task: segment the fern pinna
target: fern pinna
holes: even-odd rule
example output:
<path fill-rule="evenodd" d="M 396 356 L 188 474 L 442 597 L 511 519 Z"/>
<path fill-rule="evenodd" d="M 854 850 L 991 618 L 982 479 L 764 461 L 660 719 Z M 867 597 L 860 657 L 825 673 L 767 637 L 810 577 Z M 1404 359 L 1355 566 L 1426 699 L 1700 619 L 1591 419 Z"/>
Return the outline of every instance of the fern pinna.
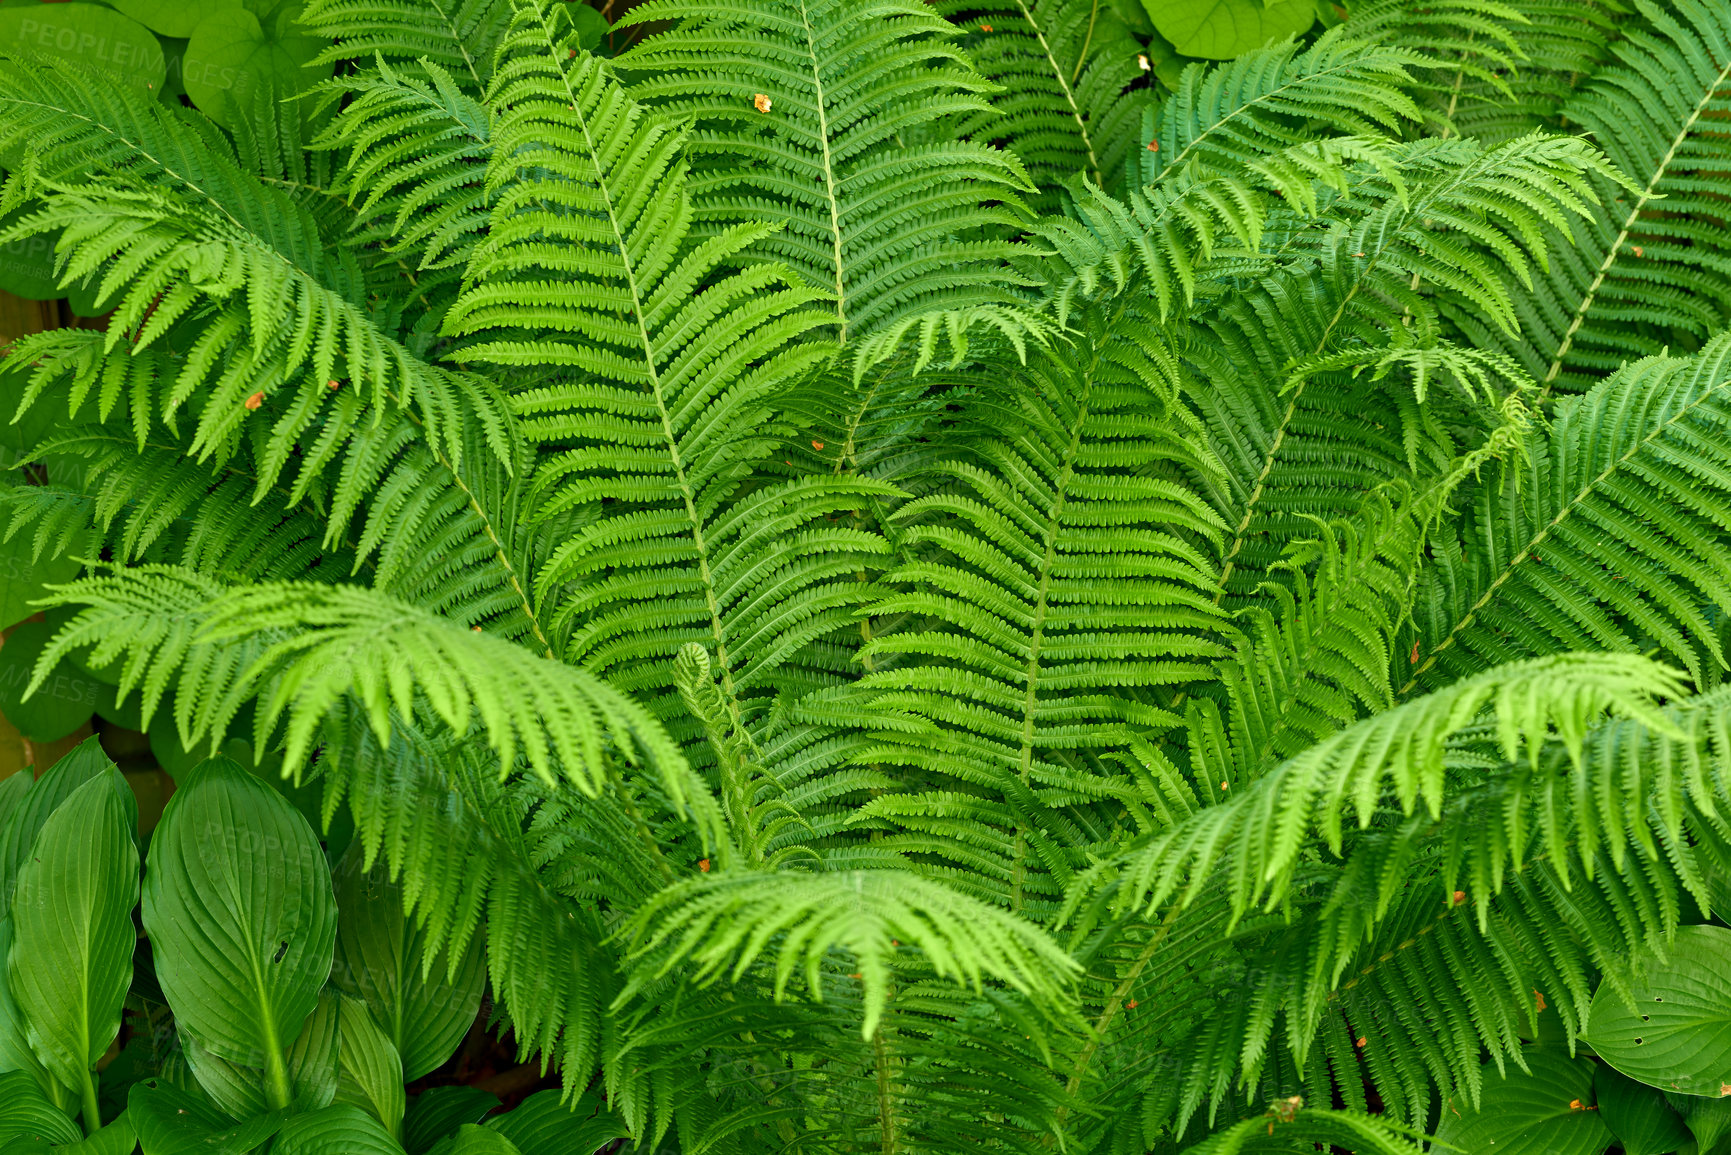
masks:
<path fill-rule="evenodd" d="M 14 340 L 0 375 L 27 448 L 0 489 L 6 549 L 75 576 L 29 589 L 47 617 L 28 678 L 39 693 L 70 668 L 198 763 L 143 859 L 143 921 L 157 975 L 125 1012 L 170 1039 L 103 1138 L 156 1155 L 193 1133 L 271 1151 L 1088 1152 L 1388 1151 L 1528 1141 L 1549 1152 L 1711 1149 L 1713 1112 L 1677 1092 L 1723 1074 L 1686 1023 L 1665 1065 L 1617 1032 L 1635 993 L 1695 986 L 1731 898 L 1725 633 L 1731 365 L 1721 214 L 1731 21 L 1702 0 L 1356 4 L 1305 35 L 1181 69 L 1156 30 L 1175 4 L 649 0 L 601 34 L 595 12 L 553 0 L 313 0 L 297 16 L 317 69 L 290 111 L 260 98 L 231 124 L 20 50 L 0 59 L 1 242 L 50 237 L 63 283 L 93 282 L 107 322 Z M 227 916 L 175 881 L 190 813 L 204 797 L 270 817 L 330 871 L 336 934 L 311 937 L 257 1055 L 212 1025 L 183 936 Z M 40 970 L 16 944 L 0 954 L 0 1079 L 45 1143 L 104 1121 L 96 1059 L 50 1042 Z M 53 930 L 20 903 L 73 819 L 137 830 L 94 746 L 35 783 L 0 787 L 0 939 L 38 944 Z M 449 1051 L 414 992 L 437 986 L 472 1016 L 486 983 L 486 1023 L 564 1088 L 491 1122 L 402 1091 Z M 1617 1130 L 1635 1117 L 1676 1121 L 1671 1148 Z"/>

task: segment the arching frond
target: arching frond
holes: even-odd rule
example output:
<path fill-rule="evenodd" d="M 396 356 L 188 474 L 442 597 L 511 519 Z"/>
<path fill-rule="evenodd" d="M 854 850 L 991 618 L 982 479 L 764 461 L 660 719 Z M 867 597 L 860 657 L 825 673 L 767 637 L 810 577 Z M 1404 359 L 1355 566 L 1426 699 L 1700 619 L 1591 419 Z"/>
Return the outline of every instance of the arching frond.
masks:
<path fill-rule="evenodd" d="M 413 76 L 424 62 L 439 69 L 473 94 L 481 91 L 490 77 L 496 47 L 509 20 L 510 8 L 506 0 L 309 0 L 298 20 L 316 33 L 336 41 L 315 60 L 320 64 L 343 60 L 368 60 L 376 54 L 404 67 Z"/>
<path fill-rule="evenodd" d="M 325 90 L 348 97 L 318 140 L 318 147 L 343 153 L 342 179 L 351 199 L 358 201 L 356 226 L 383 240 L 391 249 L 419 255 L 420 269 L 440 269 L 465 263 L 488 218 L 484 180 L 491 129 L 487 110 L 476 97 L 462 90 L 450 72 L 429 60 L 423 64 L 424 78 L 399 72 L 381 59 L 375 72 L 329 81 Z"/>
<path fill-rule="evenodd" d="M 1019 196 L 1033 189 L 1016 155 L 975 142 L 923 139 L 940 119 L 987 113 L 994 88 L 955 47 L 956 31 L 923 4 L 905 0 L 651 0 L 630 10 L 621 26 L 672 20 L 672 30 L 648 36 L 622 58 L 637 98 L 693 124 L 694 198 L 702 227 L 719 231 L 739 218 L 773 223 L 778 230 L 751 238 L 750 254 L 786 262 L 806 282 L 833 299 L 833 321 L 843 342 L 934 302 L 948 308 L 1002 298 L 1006 274 L 997 261 L 1016 252 L 1006 233 L 1027 220 Z"/>
<path fill-rule="evenodd" d="M 1632 186 L 1614 190 L 1601 180 L 1600 204 L 1572 230 L 1573 245 L 1559 245 L 1548 275 L 1537 279 L 1521 310 L 1521 341 L 1506 343 L 1550 392 L 1581 393 L 1625 362 L 1671 349 L 1695 349 L 1731 319 L 1731 268 L 1721 255 L 1731 242 L 1713 188 L 1731 160 L 1731 146 L 1714 127 L 1731 109 L 1731 14 L 1708 0 L 1679 0 L 1664 5 L 1638 0 L 1635 19 L 1618 21 L 1623 36 L 1609 47 L 1613 57 L 1561 109 L 1568 124 L 1581 126 L 1613 160 Z M 1468 309 L 1455 314 L 1463 329 L 1485 343 L 1497 340 Z"/>
<path fill-rule="evenodd" d="M 858 966 L 862 988 L 862 1035 L 870 1039 L 883 1015 L 899 941 L 920 951 L 936 977 L 960 980 L 979 989 L 983 979 L 992 978 L 1050 1005 L 1058 1005 L 1075 964 L 1039 928 L 938 883 L 907 872 L 875 871 L 722 875 L 685 882 L 658 892 L 632 919 L 636 950 L 652 959 L 662 974 L 687 959 L 696 965 L 695 981 L 730 973 L 737 979 L 775 939 L 774 991 L 778 998 L 797 974 L 815 999 L 823 1000 L 822 964 L 832 949 L 842 951 Z"/>
<path fill-rule="evenodd" d="M 1657 649 L 1688 668 L 1699 684 L 1713 685 L 1726 660 L 1709 613 L 1731 611 L 1731 586 L 1716 563 L 1731 515 L 1724 483 L 1727 421 L 1731 419 L 1731 336 L 1721 336 L 1692 358 L 1654 357 L 1632 364 L 1585 395 L 1561 402 L 1547 438 L 1534 437 L 1528 457 L 1487 470 L 1457 540 L 1438 543 L 1415 606 L 1418 660 L 1401 692 L 1517 657 L 1591 646 L 1630 653 Z"/>
<path fill-rule="evenodd" d="M 187 338 L 172 381 L 154 391 L 155 419 L 172 426 L 184 412 L 193 418 L 192 450 L 204 459 L 234 453 L 248 426 L 270 420 L 277 461 L 264 480 L 274 481 L 297 438 L 310 440 L 346 401 L 329 384 L 341 377 L 374 408 L 410 408 L 449 458 L 461 455 L 465 425 L 487 430 L 495 452 L 504 457 L 502 407 L 491 384 L 471 374 L 453 372 L 416 356 L 368 310 L 365 272 L 344 247 L 328 245 L 312 215 L 293 198 L 242 170 L 226 142 L 125 87 L 86 85 L 30 65 L 8 62 L 0 67 L 0 148 L 29 150 L 33 158 L 26 186 L 43 206 L 22 216 L 3 236 L 17 238 L 59 230 L 66 279 L 100 274 L 98 296 L 114 306 L 103 351 L 114 351 L 124 339 L 135 352 L 153 347 L 197 309 L 200 322 Z M 111 174 L 102 184 L 74 183 L 94 164 Z M 26 341 L 18 351 L 34 361 L 37 345 Z"/>
<path fill-rule="evenodd" d="M 1168 832 L 1153 836 L 1128 854 L 1122 870 L 1122 903 L 1155 907 L 1181 892 L 1191 896 L 1223 864 L 1229 870 L 1231 907 L 1239 913 L 1285 890 L 1306 840 L 1314 837 L 1338 853 L 1349 813 L 1366 826 L 1386 795 L 1411 814 L 1421 800 L 1431 820 L 1437 820 L 1446 797 L 1444 756 L 1446 739 L 1477 721 L 1481 710 L 1495 709 L 1495 736 L 1503 756 L 1511 761 L 1524 753 L 1535 761 L 1552 729 L 1576 759 L 1589 728 L 1609 709 L 1670 733 L 1653 699 L 1678 696 L 1683 686 L 1676 671 L 1634 655 L 1572 654 L 1506 664 L 1364 720 L 1313 745 L 1228 801 L 1208 808 Z"/>
<path fill-rule="evenodd" d="M 971 399 L 958 435 L 968 454 L 930 467 L 946 484 L 896 510 L 897 534 L 915 559 L 885 576 L 892 593 L 869 608 L 874 621 L 904 619 L 899 630 L 878 629 L 859 653 L 868 673 L 847 693 L 803 708 L 806 715 L 876 731 L 854 760 L 894 768 L 907 787 L 866 804 L 856 821 L 902 828 L 881 845 L 923 857 L 973 891 L 1018 910 L 1045 911 L 1078 861 L 1076 821 L 1063 808 L 1111 799 L 1128 785 L 1086 772 L 1087 761 L 1138 736 L 1173 726 L 1179 718 L 1153 700 L 1160 690 L 1201 675 L 1205 663 L 1222 654 L 1222 617 L 1209 600 L 1222 524 L 1182 480 L 1181 470 L 1212 468 L 1179 397 L 1179 368 L 1130 297 L 1108 300 L 1081 317 L 1073 346 L 1030 358 L 1027 369 Z"/>
<path fill-rule="evenodd" d="M 1144 117 L 1154 110 L 1156 94 L 1143 45 L 1111 6 L 1067 0 L 944 0 L 936 9 L 965 32 L 965 44 L 977 69 L 1002 89 L 991 96 L 989 109 L 961 119 L 949 131 L 981 142 L 1000 142 L 1022 160 L 1040 193 L 1030 202 L 1042 210 L 1054 207 L 1065 184 L 1079 175 L 1102 187 L 1117 188 L 1131 163 Z"/>
<path fill-rule="evenodd" d="M 805 337 L 825 316 L 807 306 L 821 295 L 763 264 L 725 273 L 767 228 L 740 224 L 705 239 L 690 234 L 693 212 L 684 184 L 683 131 L 632 102 L 599 60 L 574 52 L 574 36 L 556 8 L 522 0 L 490 98 L 498 107 L 490 182 L 499 190 L 486 242 L 477 248 L 467 275 L 476 281 L 449 315 L 452 331 L 476 337 L 464 356 L 498 363 L 559 365 L 568 377 L 518 394 L 513 403 L 546 457 L 536 482 L 541 518 L 572 513 L 581 519 L 536 576 L 536 597 L 558 596 L 554 624 L 570 631 L 562 654 L 634 692 L 669 690 L 668 660 L 688 641 L 711 647 L 728 710 L 738 724 L 741 695 L 766 690 L 783 665 L 803 659 L 833 668 L 836 658 L 801 651 L 847 621 L 847 609 L 871 596 L 855 575 L 884 549 L 879 538 L 830 521 L 895 488 L 845 477 L 804 477 L 778 484 L 741 485 L 749 468 L 793 432 L 775 420 L 776 393 L 831 356 L 834 347 Z"/>
<path fill-rule="evenodd" d="M 87 578 L 64 589 L 56 600 L 88 606 L 72 618 L 45 651 L 35 675 L 39 678 L 67 651 L 93 644 L 92 661 L 101 667 L 122 660 L 121 695 L 139 687 L 145 716 L 153 712 L 173 676 L 177 721 L 189 745 L 223 729 L 243 701 L 261 695 L 258 737 L 270 736 L 281 718 L 286 767 L 298 768 L 310 753 L 325 717 L 352 693 L 382 742 L 388 739 L 391 711 L 410 717 L 421 707 L 458 736 L 479 729 L 507 768 L 519 753 L 544 781 L 562 775 L 588 794 L 603 789 L 611 755 L 656 766 L 676 800 L 686 793 L 684 758 L 640 707 L 595 677 L 373 591 L 351 587 L 259 583 L 227 591 L 183 569 L 144 567 Z"/>

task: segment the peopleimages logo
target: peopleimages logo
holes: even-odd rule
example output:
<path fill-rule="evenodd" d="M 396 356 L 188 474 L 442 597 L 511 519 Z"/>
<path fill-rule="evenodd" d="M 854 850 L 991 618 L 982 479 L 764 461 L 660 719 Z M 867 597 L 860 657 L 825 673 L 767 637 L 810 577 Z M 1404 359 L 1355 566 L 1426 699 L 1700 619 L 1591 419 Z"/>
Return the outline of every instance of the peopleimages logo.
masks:
<path fill-rule="evenodd" d="M 146 43 L 114 39 L 50 19 L 26 18 L 19 23 L 18 43 L 30 48 L 55 50 L 64 53 L 88 57 L 119 70 L 141 70 L 149 68 L 161 47 L 153 40 Z"/>

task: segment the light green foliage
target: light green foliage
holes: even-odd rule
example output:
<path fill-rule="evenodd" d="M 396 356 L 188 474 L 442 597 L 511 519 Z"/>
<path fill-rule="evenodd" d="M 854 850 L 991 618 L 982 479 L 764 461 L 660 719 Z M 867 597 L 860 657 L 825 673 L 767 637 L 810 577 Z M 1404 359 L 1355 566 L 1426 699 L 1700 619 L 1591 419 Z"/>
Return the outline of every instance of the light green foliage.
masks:
<path fill-rule="evenodd" d="M 19 583 L 52 611 L 6 643 L 7 709 L 24 716 L 67 668 L 94 672 L 181 771 L 143 872 L 143 923 L 165 1008 L 134 983 L 130 1014 L 171 1043 L 126 1098 L 144 1152 L 448 1152 L 901 1155 L 1415 1150 L 1429 1131 L 1469 1151 L 1710 1153 L 1724 1142 L 1725 911 L 1731 867 L 1731 603 L 1724 120 L 1731 24 L 1708 0 L 1246 0 L 942 0 L 650 0 L 600 37 L 598 11 L 553 0 L 311 0 L 297 24 L 251 5 L 208 17 L 295 44 L 292 105 L 191 92 L 194 109 L 0 51 L 0 157 L 1 246 L 52 240 L 61 282 L 94 286 L 107 328 L 40 332 L 9 347 L 11 439 L 0 512 Z M 120 986 L 103 970 L 101 1029 L 66 1048 L 46 997 L 76 985 L 20 953 L 45 930 L 13 913 L 0 1021 L 0 1079 L 65 1143 Z M 36 846 L 98 809 L 121 852 L 137 822 L 98 747 L 86 743 L 33 785 L 0 785 L 0 891 L 36 886 Z M 564 1083 L 507 1112 L 477 1090 L 404 1091 L 451 1058 L 487 994 L 486 1024 Z M 87 903 L 118 928 L 137 875 L 118 867 Z"/>

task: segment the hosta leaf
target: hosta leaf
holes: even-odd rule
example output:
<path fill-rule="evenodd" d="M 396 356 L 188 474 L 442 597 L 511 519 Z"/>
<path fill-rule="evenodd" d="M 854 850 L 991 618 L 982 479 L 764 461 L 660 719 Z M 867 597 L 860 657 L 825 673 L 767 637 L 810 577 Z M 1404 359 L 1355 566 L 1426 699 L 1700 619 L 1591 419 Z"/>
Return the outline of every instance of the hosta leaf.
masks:
<path fill-rule="evenodd" d="M 476 1018 L 486 978 L 480 936 L 473 936 L 452 977 L 450 961 L 443 953 L 432 959 L 425 958 L 426 934 L 413 920 L 405 916 L 402 885 L 391 881 L 385 859 L 379 859 L 370 871 L 362 871 L 363 847 L 355 843 L 339 863 L 333 875 L 339 913 L 336 958 L 331 981 L 347 995 L 363 1000 L 401 1058 L 401 1081 L 412 1081 L 442 1065 L 455 1051 Z"/>
<path fill-rule="evenodd" d="M 128 1112 L 124 1111 L 96 1132 L 75 1143 L 55 1148 L 56 1152 L 66 1155 L 133 1155 L 138 1146 L 138 1140 Z"/>
<path fill-rule="evenodd" d="M 19 866 L 24 860 L 37 833 L 57 807 L 88 779 L 114 767 L 94 735 L 63 756 L 17 799 L 0 832 L 0 913 L 9 901 Z M 136 829 L 136 797 L 120 775 L 116 774 L 109 779 L 128 814 L 132 829 Z"/>
<path fill-rule="evenodd" d="M 619 1116 L 609 1109 L 592 1093 L 584 1093 L 568 1105 L 561 1101 L 561 1092 L 549 1090 L 529 1096 L 517 1108 L 488 1120 L 485 1126 L 511 1141 L 522 1151 L 536 1155 L 591 1155 L 616 1139 L 630 1138 L 630 1130 Z"/>
<path fill-rule="evenodd" d="M 153 942 L 159 980 L 179 1026 L 218 1058 L 266 1070 L 267 1103 L 286 1107 L 292 1093 L 285 1051 L 315 1007 L 333 957 L 336 912 L 323 850 L 306 820 L 277 792 L 227 758 L 210 759 L 187 778 L 171 800 L 154 835 L 143 890 L 143 923 Z"/>
<path fill-rule="evenodd" d="M 1601 1065 L 1595 1073 L 1594 1090 L 1602 1120 L 1621 1144 L 1626 1155 L 1664 1155 L 1678 1150 L 1692 1138 L 1681 1117 L 1673 1110 L 1659 1090 L 1632 1080 L 1608 1065 Z"/>
<path fill-rule="evenodd" d="M 474 1124 L 464 1124 L 454 1133 L 438 1143 L 432 1150 L 431 1155 L 521 1155 L 521 1149 L 496 1131 Z"/>
<path fill-rule="evenodd" d="M 57 1143 L 77 1142 L 82 1135 L 76 1124 L 42 1094 L 31 1075 L 23 1070 L 0 1074 L 0 1147 L 9 1151 L 11 1143 L 17 1140 L 38 1137 Z"/>
<path fill-rule="evenodd" d="M 288 1117 L 287 1109 L 276 1111 L 238 1123 L 222 1115 L 206 1102 L 164 1080 L 152 1079 L 135 1084 L 129 1095 L 127 1115 L 136 1130 L 145 1155 L 243 1155 L 256 1149 L 279 1130 Z"/>
<path fill-rule="evenodd" d="M 356 1106 L 340 1103 L 316 1112 L 294 1116 L 283 1128 L 272 1150 L 272 1155 L 402 1155 L 402 1149 L 384 1130 L 378 1121 Z"/>
<path fill-rule="evenodd" d="M 295 1107 L 301 1110 L 316 1110 L 330 1105 L 337 1095 L 339 996 L 327 987 L 288 1051 L 286 1061 Z M 264 1070 L 224 1060 L 206 1049 L 194 1036 L 181 1035 L 182 1053 L 198 1082 L 217 1104 L 235 1118 L 247 1118 L 268 1111 Z"/>
<path fill-rule="evenodd" d="M 1479 1108 L 1459 1099 L 1445 1104 L 1436 1139 L 1471 1153 L 1495 1152 L 1499 1155 L 1600 1155 L 1613 1139 L 1597 1111 L 1591 1109 L 1594 1063 L 1547 1050 L 1529 1047 L 1525 1055 L 1530 1074 L 1510 1064 L 1502 1077 L 1487 1063 Z"/>
<path fill-rule="evenodd" d="M 337 1101 L 359 1106 L 380 1121 L 393 1138 L 400 1138 L 405 1105 L 403 1068 L 394 1046 L 372 1017 L 365 1002 L 339 995 L 340 1003 L 340 1072 Z"/>
<path fill-rule="evenodd" d="M 131 962 L 137 938 L 130 913 L 138 898 L 138 856 L 127 814 L 110 780 L 121 776 L 111 768 L 85 782 L 51 815 L 33 841 L 30 854 L 20 868 L 11 906 L 13 940 L 8 958 L 8 980 L 15 1003 L 22 1012 L 31 1048 L 52 1076 L 69 1087 L 88 1086 L 87 1101 L 94 1100 L 92 1068 L 118 1034 L 123 1001 L 132 979 Z"/>
<path fill-rule="evenodd" d="M 477 1123 L 501 1103 L 499 1098 L 491 1093 L 472 1086 L 455 1085 L 432 1088 L 414 1097 L 408 1106 L 405 1117 L 403 1143 L 409 1155 L 423 1155 L 437 1142 L 464 1123 Z"/>
<path fill-rule="evenodd" d="M 1631 981 L 1632 1007 L 1605 982 L 1593 998 L 1587 1038 L 1602 1059 L 1633 1079 L 1673 1092 L 1712 1097 L 1731 1095 L 1731 929 L 1711 926 L 1679 927 L 1664 964 L 1651 963 Z"/>
<path fill-rule="evenodd" d="M 12 936 L 11 918 L 0 916 L 0 1071 L 9 1072 L 14 1071 L 31 1073 L 43 1094 L 57 1097 L 59 1102 L 66 1104 L 74 1102 L 71 1092 L 51 1076 L 30 1047 L 23 1015 L 13 999 L 6 974 Z"/>

